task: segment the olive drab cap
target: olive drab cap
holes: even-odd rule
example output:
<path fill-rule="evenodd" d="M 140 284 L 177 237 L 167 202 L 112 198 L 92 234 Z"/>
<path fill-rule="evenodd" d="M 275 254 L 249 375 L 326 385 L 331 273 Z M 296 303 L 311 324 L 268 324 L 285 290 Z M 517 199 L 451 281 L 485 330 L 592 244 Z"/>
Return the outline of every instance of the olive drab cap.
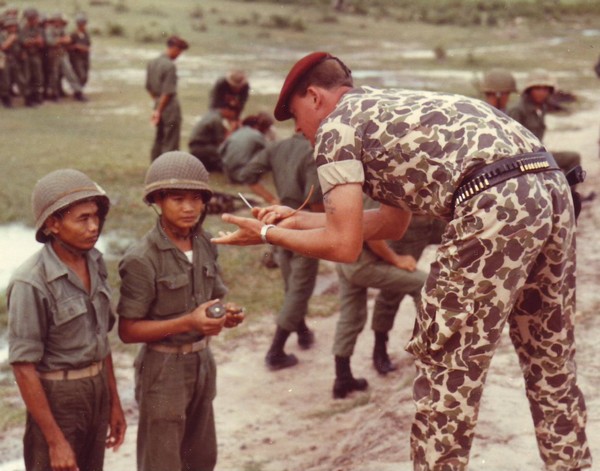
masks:
<path fill-rule="evenodd" d="M 484 74 L 482 79 L 479 83 L 479 90 L 483 93 L 491 92 L 494 93 L 513 93 L 517 91 L 516 82 L 514 76 L 507 70 L 499 68 L 495 68 L 488 71 Z"/>
<path fill-rule="evenodd" d="M 104 190 L 84 173 L 73 169 L 61 169 L 52 172 L 41 178 L 34 187 L 32 194 L 32 207 L 35 220 L 36 240 L 43 243 L 47 242 L 50 238 L 44 230 L 44 224 L 49 217 L 58 211 L 79 202 L 94 198 L 98 204 L 100 220 L 100 232 L 110 206 L 110 201 Z"/>
<path fill-rule="evenodd" d="M 557 81 L 547 70 L 543 69 L 535 69 L 528 74 L 526 78 L 524 83 L 523 90 L 525 92 L 533 87 L 549 87 L 553 92 L 557 87 Z"/>
<path fill-rule="evenodd" d="M 154 201 L 154 195 L 157 191 L 164 190 L 185 190 L 202 191 L 205 203 L 210 199 L 213 193 L 208 183 L 209 177 L 209 173 L 201 162 L 195 156 L 183 151 L 169 151 L 161 155 L 152 162 L 146 173 L 145 181 L 144 202 L 151 205 Z"/>

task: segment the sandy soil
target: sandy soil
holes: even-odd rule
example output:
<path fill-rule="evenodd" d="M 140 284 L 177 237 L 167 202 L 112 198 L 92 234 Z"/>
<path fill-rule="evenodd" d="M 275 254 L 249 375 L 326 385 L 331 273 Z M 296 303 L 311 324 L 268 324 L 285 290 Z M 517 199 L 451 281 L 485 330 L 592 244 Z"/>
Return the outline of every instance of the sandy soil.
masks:
<path fill-rule="evenodd" d="M 372 334 L 366 330 L 360 338 L 353 361 L 355 375 L 366 377 L 371 385 L 367 392 L 353 395 L 344 400 L 333 400 L 330 395 L 334 374 L 331 346 L 337 316 L 308 320 L 317 337 L 315 348 L 301 352 L 292 337 L 287 350 L 299 356 L 300 364 L 292 369 L 275 373 L 267 371 L 263 362 L 273 328 L 271 319 L 253 322 L 246 337 L 224 342 L 217 339 L 213 348 L 218 364 L 218 396 L 215 404 L 219 441 L 219 471 L 402 471 L 411 469 L 409 457 L 409 430 L 414 410 L 411 398 L 412 358 L 402 350 L 409 337 L 414 316 L 414 309 L 408 299 L 402 306 L 395 329 L 391 335 L 390 350 L 400 369 L 386 377 L 379 377 L 371 366 Z M 484 396 L 471 457 L 471 469 L 490 471 L 533 471 L 542 469 L 537 450 L 519 368 L 506 335 L 493 362 Z M 600 305 L 600 293 L 597 289 L 600 267 L 600 256 L 597 251 L 597 231 L 600 227 L 600 201 L 585 205 L 579 224 L 578 247 L 578 323 L 577 336 L 580 385 L 586 395 L 589 415 L 588 434 L 593 454 L 600 463 L 600 367 L 597 360 L 600 350 L 597 334 L 600 330 L 600 318 L 596 312 Z M 566 149 L 580 151 L 589 179 L 581 188 L 585 195 L 596 187 L 600 174 L 598 147 L 600 107 L 568 117 L 549 116 L 548 146 L 552 149 Z M 136 407 L 133 399 L 132 360 L 127 354 L 116 357 L 119 386 L 129 418 L 129 428 L 126 442 L 119 452 L 107 454 L 105 469 L 112 471 L 129 471 L 135 468 Z M 20 429 L 0 435 L 0 471 L 22 471 Z M 319 285 L 323 289 L 335 284 L 335 279 L 321 279 Z M 428 250 L 420 265 L 425 268 L 432 254 Z M 588 92 L 594 98 L 597 106 L 600 102 L 598 92 Z"/>

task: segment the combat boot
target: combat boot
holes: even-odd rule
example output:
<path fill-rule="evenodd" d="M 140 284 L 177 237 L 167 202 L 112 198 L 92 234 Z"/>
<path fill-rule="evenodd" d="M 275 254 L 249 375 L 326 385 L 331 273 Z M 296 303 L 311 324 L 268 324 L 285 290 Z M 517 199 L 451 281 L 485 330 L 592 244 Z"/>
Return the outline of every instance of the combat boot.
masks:
<path fill-rule="evenodd" d="M 270 348 L 266 355 L 265 360 L 266 366 L 272 371 L 278 370 L 294 366 L 299 362 L 294 354 L 285 354 L 284 349 L 285 343 L 291 332 L 277 326 L 275 334 Z"/>
<path fill-rule="evenodd" d="M 35 107 L 36 105 L 36 104 L 31 95 L 28 95 L 24 97 L 24 105 L 27 107 Z"/>
<path fill-rule="evenodd" d="M 388 355 L 387 346 L 388 336 L 386 332 L 375 332 L 375 341 L 373 353 L 373 364 L 377 372 L 382 375 L 386 375 L 390 372 L 396 370 L 397 367 L 391 361 Z"/>
<path fill-rule="evenodd" d="M 85 102 L 88 101 L 86 97 L 84 96 L 82 92 L 75 92 L 73 96 L 74 96 L 74 99 L 81 102 Z"/>
<path fill-rule="evenodd" d="M 345 357 L 335 356 L 335 364 L 336 376 L 333 387 L 333 398 L 338 399 L 345 398 L 350 393 L 354 391 L 365 391 L 368 387 L 368 383 L 366 379 L 362 378 L 354 378 L 351 371 L 350 362 L 350 357 Z"/>
<path fill-rule="evenodd" d="M 313 331 L 310 330 L 303 319 L 297 331 L 298 340 L 298 344 L 300 348 L 306 350 L 310 348 L 314 344 L 315 338 Z"/>
<path fill-rule="evenodd" d="M 5 108 L 12 108 L 12 101 L 10 96 L 5 96 L 1 98 L 2 102 L 2 103 Z"/>

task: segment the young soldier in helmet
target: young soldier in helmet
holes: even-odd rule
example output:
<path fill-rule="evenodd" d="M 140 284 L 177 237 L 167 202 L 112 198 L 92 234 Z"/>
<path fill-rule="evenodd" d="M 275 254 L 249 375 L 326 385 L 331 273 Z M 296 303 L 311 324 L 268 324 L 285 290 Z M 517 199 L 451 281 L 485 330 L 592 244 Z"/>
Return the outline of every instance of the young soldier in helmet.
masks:
<path fill-rule="evenodd" d="M 545 70 L 541 69 L 537 69 L 530 72 L 526 78 L 520 100 L 517 104 L 508 111 L 509 116 L 516 120 L 529 130 L 542 142 L 546 130 L 545 117 L 548 106 L 548 101 L 557 87 L 556 80 Z M 579 153 L 570 151 L 563 151 L 559 152 L 553 151 L 552 153 L 561 169 L 566 173 L 581 163 L 581 157 Z"/>
<path fill-rule="evenodd" d="M 144 343 L 136 362 L 136 394 L 140 408 L 137 451 L 138 470 L 213 470 L 216 463 L 217 447 L 212 403 L 216 393 L 216 366 L 208 345 L 210 336 L 218 335 L 223 327 L 233 327 L 243 320 L 243 313 L 232 304 L 226 305 L 226 316 L 219 318 L 209 318 L 206 311 L 227 293 L 217 263 L 217 253 L 202 225 L 208 202 L 212 194 L 206 169 L 193 155 L 184 152 L 172 151 L 163 154 L 153 161 L 146 174 L 144 201 L 159 208 L 160 213 L 155 227 L 127 252 L 119 266 L 122 283 L 118 309 L 120 338 L 127 343 Z"/>
<path fill-rule="evenodd" d="M 94 248 L 109 208 L 109 200 L 103 190 L 86 175 L 76 170 L 66 169 L 52 172 L 38 181 L 33 192 L 36 239 L 45 246 L 21 266 L 13 276 L 7 291 L 9 318 L 9 359 L 27 409 L 27 422 L 24 439 L 25 466 L 27 470 L 102 470 L 105 448 L 118 449 L 124 438 L 126 425 L 117 390 L 107 333 L 114 322 L 106 269 L 101 254 Z"/>
<path fill-rule="evenodd" d="M 510 72 L 504 69 L 497 68 L 489 70 L 485 73 L 481 81 L 477 83 L 479 91 L 482 93 L 484 98 L 487 103 L 501 111 L 506 112 L 508 102 L 511 94 L 517 92 L 515 78 Z"/>

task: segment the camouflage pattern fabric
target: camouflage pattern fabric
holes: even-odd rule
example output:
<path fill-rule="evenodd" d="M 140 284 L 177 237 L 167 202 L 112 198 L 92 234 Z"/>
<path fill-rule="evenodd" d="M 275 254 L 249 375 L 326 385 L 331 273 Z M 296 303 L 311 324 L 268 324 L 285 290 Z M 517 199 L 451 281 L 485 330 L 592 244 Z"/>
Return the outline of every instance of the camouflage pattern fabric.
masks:
<path fill-rule="evenodd" d="M 415 471 L 466 471 L 480 401 L 488 369 L 506 321 L 522 369 L 541 456 L 548 471 L 579 469 L 592 466 L 585 433 L 586 413 L 584 399 L 576 383 L 574 332 L 575 286 L 575 222 L 569 188 L 561 171 L 522 175 L 499 184 L 462 203 L 453 211 L 451 199 L 463 176 L 476 165 L 540 149 L 541 143 L 519 124 L 480 101 L 463 97 L 428 92 L 380 91 L 366 87 L 349 91 L 321 126 L 317 137 L 315 154 L 324 193 L 337 184 L 359 182 L 371 197 L 389 205 L 405 208 L 417 214 L 429 214 L 449 221 L 422 293 L 413 336 L 406 349 L 416 357 L 417 375 L 412 389 L 417 409 L 411 433 L 411 448 Z"/>

